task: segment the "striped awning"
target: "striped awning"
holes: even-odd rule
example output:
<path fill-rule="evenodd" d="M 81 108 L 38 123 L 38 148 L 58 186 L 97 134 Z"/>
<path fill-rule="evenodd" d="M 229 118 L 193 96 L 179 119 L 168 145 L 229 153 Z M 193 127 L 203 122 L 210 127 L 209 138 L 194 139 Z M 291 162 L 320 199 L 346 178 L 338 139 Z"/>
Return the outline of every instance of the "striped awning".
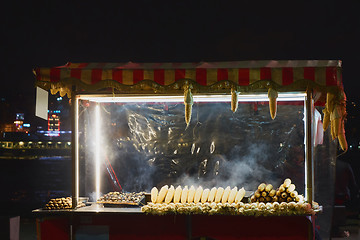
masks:
<path fill-rule="evenodd" d="M 288 61 L 245 61 L 223 62 L 177 63 L 135 63 L 131 62 L 123 63 L 68 63 L 63 66 L 47 68 L 37 68 L 33 70 L 36 76 L 36 85 L 55 93 L 59 91 L 62 95 L 67 93 L 71 94 L 72 86 L 76 86 L 77 91 L 84 92 L 92 92 L 107 89 L 114 89 L 121 93 L 136 92 L 152 89 L 157 92 L 172 91 L 176 89 L 183 89 L 183 85 L 191 84 L 194 92 L 205 92 L 224 91 L 228 92 L 232 87 L 241 92 L 260 91 L 266 91 L 270 86 L 278 91 L 302 91 L 312 87 L 321 92 L 332 91 L 342 90 L 341 67 L 341 61 L 335 60 L 290 60 Z"/>
<path fill-rule="evenodd" d="M 33 70 L 36 77 L 36 85 L 46 90 L 50 90 L 53 95 L 60 91 L 60 96 L 68 95 L 69 98 L 74 93 L 90 93 L 137 94 L 184 94 L 185 112 L 185 118 L 187 125 L 190 121 L 191 115 L 191 107 L 193 103 L 192 93 L 220 93 L 231 94 L 231 110 L 236 111 L 237 107 L 237 94 L 268 92 L 271 117 L 273 118 L 276 100 L 278 92 L 312 91 L 316 105 L 325 105 L 324 121 L 331 122 L 332 130 L 332 135 L 334 139 L 338 137 L 342 149 L 346 151 L 347 147 L 344 128 L 344 122 L 346 114 L 346 97 L 343 89 L 341 73 L 341 61 L 335 60 L 304 60 L 298 61 L 290 60 L 288 61 L 247 61 L 225 62 L 175 63 L 68 63 L 63 66 L 48 68 L 37 68 Z"/>

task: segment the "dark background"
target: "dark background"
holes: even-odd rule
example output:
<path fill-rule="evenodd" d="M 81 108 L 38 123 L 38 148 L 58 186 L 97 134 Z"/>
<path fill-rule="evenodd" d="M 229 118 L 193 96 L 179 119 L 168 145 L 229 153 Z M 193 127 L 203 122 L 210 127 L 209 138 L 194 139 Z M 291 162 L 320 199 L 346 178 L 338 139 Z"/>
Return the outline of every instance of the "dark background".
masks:
<path fill-rule="evenodd" d="M 359 83 L 357 72 L 357 63 L 359 48 L 360 17 L 358 13 L 360 2 L 355 0 L 301 1 L 148 1 L 70 1 L 12 1 L 1 6 L 0 20 L 1 24 L 1 83 L 0 96 L 10 101 L 15 112 L 23 112 L 29 117 L 33 117 L 35 100 L 34 77 L 32 71 L 34 67 L 49 67 L 63 65 L 67 62 L 180 62 L 252 60 L 325 59 L 342 60 L 344 85 L 349 101 L 359 102 L 357 91 Z"/>
<path fill-rule="evenodd" d="M 347 137 L 349 142 L 353 138 L 357 147 L 359 140 L 359 110 L 360 98 L 357 92 L 359 88 L 358 67 L 360 36 L 360 0 L 280 1 L 201 1 L 158 1 L 154 0 L 142 1 L 48 1 L 44 0 L 26 1 L 9 1 L 0 4 L 0 100 L 4 109 L 0 108 L 0 119 L 13 121 L 16 112 L 24 112 L 26 121 L 46 122 L 35 117 L 35 94 L 33 68 L 59 66 L 71 62 L 188 62 L 211 61 L 272 60 L 343 60 L 343 81 L 349 104 L 355 102 L 348 108 Z M 54 195 L 66 196 L 71 193 L 63 190 L 70 185 L 70 161 L 41 160 L 30 163 L 9 161 L 8 165 L 1 165 L 11 175 L 3 175 L 1 182 L 16 193 L 6 192 L 15 204 L 16 209 L 23 206 L 27 211 L 32 208 L 23 203 L 27 201 Z M 354 170 L 359 169 L 358 153 L 349 157 L 355 164 Z M 35 188 L 30 197 L 28 189 Z M 35 179 L 28 183 L 25 179 Z M 66 179 L 60 183 L 56 179 Z M 47 182 L 42 179 L 54 179 Z M 8 210 L 14 213 L 13 208 Z"/>

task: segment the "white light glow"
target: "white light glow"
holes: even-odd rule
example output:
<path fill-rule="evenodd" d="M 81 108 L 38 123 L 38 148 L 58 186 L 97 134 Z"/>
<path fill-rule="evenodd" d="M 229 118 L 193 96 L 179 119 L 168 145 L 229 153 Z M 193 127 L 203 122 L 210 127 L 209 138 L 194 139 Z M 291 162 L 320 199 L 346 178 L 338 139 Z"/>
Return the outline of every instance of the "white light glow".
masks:
<path fill-rule="evenodd" d="M 74 196 L 76 202 L 79 198 L 79 136 L 78 132 L 79 126 L 79 99 L 77 98 L 76 97 L 74 105 L 75 109 L 74 108 L 75 114 L 74 139 L 74 143 L 75 148 L 73 148 L 75 156 L 75 164 L 74 168 L 75 174 L 75 180 L 74 178 L 75 183 Z M 71 142 L 68 142 L 68 145 L 71 145 Z"/>
<path fill-rule="evenodd" d="M 170 103 L 172 102 L 179 103 L 184 101 L 184 95 L 159 95 L 155 96 L 153 95 L 145 96 L 141 95 L 137 96 L 123 96 L 103 95 L 99 96 L 93 95 L 81 95 L 79 99 L 87 100 L 95 102 L 135 102 L 133 103 L 140 102 L 144 103 L 149 102 L 166 102 Z M 231 95 L 197 95 L 193 94 L 193 102 L 231 102 Z M 244 95 L 239 93 L 238 100 L 240 102 L 265 102 L 269 101 L 267 93 L 260 93 L 258 94 L 248 94 Z M 293 93 L 279 93 L 278 96 L 277 101 L 303 101 L 305 97 L 306 93 L 300 93 L 297 92 Z"/>
<path fill-rule="evenodd" d="M 100 114 L 100 107 L 98 103 L 95 108 L 95 189 L 96 195 L 95 193 L 96 200 L 100 198 L 100 152 L 100 131 L 101 127 Z"/>

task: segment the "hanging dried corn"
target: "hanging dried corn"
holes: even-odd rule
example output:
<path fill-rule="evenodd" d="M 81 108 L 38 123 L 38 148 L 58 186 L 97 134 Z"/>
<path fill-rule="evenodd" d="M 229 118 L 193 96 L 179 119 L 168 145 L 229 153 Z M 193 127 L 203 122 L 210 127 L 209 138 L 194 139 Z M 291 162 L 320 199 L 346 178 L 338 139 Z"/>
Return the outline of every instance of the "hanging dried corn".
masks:
<path fill-rule="evenodd" d="M 339 104 L 336 104 L 332 112 L 331 111 L 330 119 L 332 127 L 333 135 L 333 137 L 337 138 L 339 133 L 340 126 L 341 126 L 342 111 L 341 107 L 342 108 Z"/>
<path fill-rule="evenodd" d="M 231 90 L 231 110 L 235 113 L 238 107 L 238 95 L 237 91 L 233 88 Z"/>
<path fill-rule="evenodd" d="M 324 108 L 323 111 L 324 116 L 323 123 L 323 130 L 326 131 L 330 123 L 330 114 L 327 109 L 328 108 Z"/>
<path fill-rule="evenodd" d="M 186 86 L 184 90 L 184 95 L 185 113 L 185 120 L 187 125 L 189 125 L 191 118 L 192 109 L 193 101 L 193 97 L 191 92 L 191 88 L 190 86 Z"/>
<path fill-rule="evenodd" d="M 269 88 L 268 93 L 269 103 L 269 107 L 272 120 L 273 119 L 275 119 L 277 110 L 277 102 L 278 92 L 271 88 Z"/>
<path fill-rule="evenodd" d="M 345 135 L 344 122 L 344 120 L 341 121 L 341 126 L 339 130 L 338 139 L 340 146 L 342 149 L 342 150 L 346 152 L 348 148 L 348 146 Z"/>
<path fill-rule="evenodd" d="M 337 95 L 331 93 L 327 93 L 325 109 L 323 110 L 324 114 L 324 131 L 326 130 L 328 123 L 328 119 L 330 120 L 331 134 L 333 141 L 338 137 L 339 144 L 342 150 L 346 152 L 348 147 L 345 135 L 344 121 L 346 116 L 346 111 L 345 107 L 346 97 L 344 93 Z"/>

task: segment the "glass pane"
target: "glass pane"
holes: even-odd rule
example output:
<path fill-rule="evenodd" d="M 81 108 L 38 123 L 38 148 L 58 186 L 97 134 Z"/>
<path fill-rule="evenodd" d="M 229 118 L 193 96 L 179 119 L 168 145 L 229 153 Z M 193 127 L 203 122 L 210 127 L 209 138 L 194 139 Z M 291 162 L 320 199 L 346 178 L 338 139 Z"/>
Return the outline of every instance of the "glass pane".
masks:
<path fill-rule="evenodd" d="M 190 123 L 186 125 L 184 117 L 184 103 L 98 103 L 80 99 L 79 118 L 80 161 L 80 196 L 94 197 L 96 186 L 95 172 L 96 152 L 99 152 L 100 176 L 100 188 L 101 194 L 122 189 L 127 192 L 149 191 L 154 186 L 160 187 L 166 184 L 175 186 L 180 185 L 211 187 L 243 187 L 249 191 L 254 191 L 261 182 L 271 183 L 277 188 L 285 178 L 291 178 L 299 194 L 304 194 L 304 109 L 303 102 L 278 102 L 277 116 L 273 121 L 270 116 L 268 102 L 239 103 L 239 107 L 235 113 L 231 111 L 229 102 L 210 102 L 194 103 Z M 100 105 L 100 136 L 96 135 L 96 123 L 95 108 L 96 104 Z"/>

